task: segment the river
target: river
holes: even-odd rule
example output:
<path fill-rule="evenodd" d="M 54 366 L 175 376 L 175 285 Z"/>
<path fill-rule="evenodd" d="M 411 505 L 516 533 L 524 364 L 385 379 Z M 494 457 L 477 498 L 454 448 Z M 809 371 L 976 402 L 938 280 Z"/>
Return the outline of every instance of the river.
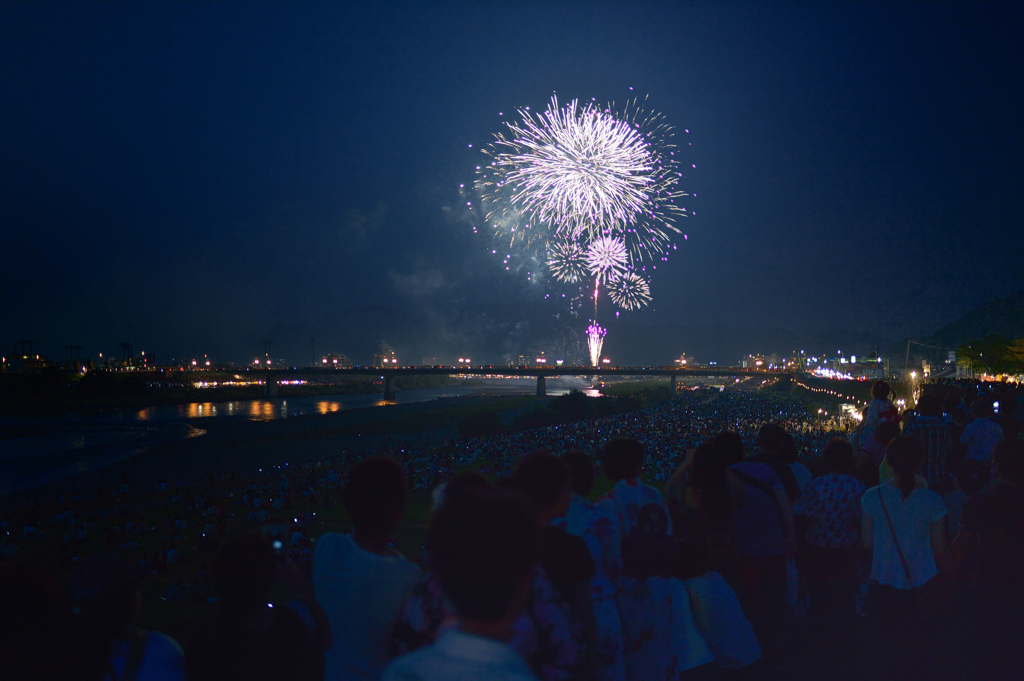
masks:
<path fill-rule="evenodd" d="M 203 436 L 205 423 L 231 421 L 265 421 L 363 408 L 381 404 L 381 393 L 296 397 L 218 402 L 195 402 L 85 415 L 73 412 L 54 418 L 0 417 L 0 430 L 27 435 L 0 439 L 0 496 L 31 489 L 62 479 L 95 471 L 140 454 L 156 445 L 183 438 Z M 405 404 L 453 397 L 490 395 L 501 396 L 533 394 L 536 387 L 535 379 L 506 379 L 471 385 L 457 385 L 396 391 L 396 404 Z M 548 395 L 557 396 L 577 387 L 595 395 L 581 379 L 548 379 Z"/>

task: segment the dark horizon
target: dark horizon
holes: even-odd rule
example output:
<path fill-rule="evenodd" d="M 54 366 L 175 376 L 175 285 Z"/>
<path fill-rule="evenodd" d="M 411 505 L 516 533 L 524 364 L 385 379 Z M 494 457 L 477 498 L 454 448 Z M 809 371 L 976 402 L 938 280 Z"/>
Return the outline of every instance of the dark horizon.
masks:
<path fill-rule="evenodd" d="M 653 308 L 621 315 L 621 324 L 780 329 L 801 338 L 836 329 L 889 340 L 930 334 L 978 305 L 1024 288 L 1020 259 L 1022 75 L 1021 11 L 1018 5 L 921 4 L 907 7 L 519 5 L 515 9 L 469 5 L 268 8 L 243 5 L 108 5 L 25 3 L 6 7 L 0 81 L 8 97 L 0 112 L 0 219 L 7 248 L 0 274 L 3 351 L 20 339 L 40 340 L 42 352 L 59 360 L 68 344 L 82 344 L 84 357 L 117 352 L 120 340 L 162 354 L 214 354 L 241 363 L 268 339 L 290 360 L 283 332 L 325 337 L 323 352 L 340 352 L 347 330 L 334 321 L 361 307 L 388 308 L 446 321 L 456 312 L 502 305 L 535 307 L 543 293 L 497 266 L 484 235 L 475 235 L 459 211 L 458 184 L 472 182 L 475 151 L 499 128 L 499 112 L 543 107 L 551 95 L 620 101 L 643 94 L 692 142 L 692 163 L 682 188 L 696 196 L 674 259 L 653 278 Z M 466 328 L 437 327 L 439 353 L 453 335 L 480 335 L 468 320 Z"/>

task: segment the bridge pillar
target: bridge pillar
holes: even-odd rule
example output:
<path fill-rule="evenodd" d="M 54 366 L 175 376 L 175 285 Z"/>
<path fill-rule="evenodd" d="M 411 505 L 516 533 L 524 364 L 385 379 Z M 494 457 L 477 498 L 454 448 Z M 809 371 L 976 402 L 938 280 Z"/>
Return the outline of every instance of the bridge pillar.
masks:
<path fill-rule="evenodd" d="M 279 381 L 277 377 L 268 373 L 265 378 L 264 393 L 264 397 L 278 397 L 279 393 Z"/>
<path fill-rule="evenodd" d="M 386 374 L 384 377 L 384 392 L 383 401 L 395 401 L 395 376 L 391 374 Z"/>
<path fill-rule="evenodd" d="M 674 397 L 677 393 L 677 376 L 674 372 L 670 377 L 670 394 Z"/>
<path fill-rule="evenodd" d="M 546 377 L 542 375 L 537 377 L 537 382 L 536 395 L 539 397 L 546 397 Z"/>

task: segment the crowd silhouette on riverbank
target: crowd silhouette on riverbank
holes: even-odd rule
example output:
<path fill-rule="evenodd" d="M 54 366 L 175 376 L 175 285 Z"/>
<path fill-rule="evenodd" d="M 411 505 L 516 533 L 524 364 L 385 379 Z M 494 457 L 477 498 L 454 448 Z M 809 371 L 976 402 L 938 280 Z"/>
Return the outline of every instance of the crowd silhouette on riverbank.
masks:
<path fill-rule="evenodd" d="M 1007 387 L 943 386 L 920 397 L 914 410 L 899 412 L 881 381 L 855 430 L 822 418 L 789 393 L 698 390 L 649 409 L 487 437 L 414 444 L 391 439 L 374 452 L 339 452 L 336 459 L 159 483 L 155 489 L 137 490 L 126 477 L 115 487 L 28 502 L 0 517 L 2 644 L 10 678 L 155 679 L 732 679 L 880 676 L 891 678 L 1016 678 L 1023 668 L 1019 648 L 1024 622 L 1024 445 L 1017 413 L 1019 392 Z M 394 536 L 405 531 L 409 493 L 430 491 L 434 503 L 422 560 L 414 563 L 394 550 Z M 136 628 L 143 610 L 156 607 L 191 607 L 198 612 L 178 640 Z M 179 575 L 156 604 L 140 601 L 140 582 L 164 574 Z M 324 532 L 323 512 L 341 504 L 351 522 L 352 533 Z M 612 487 L 599 496 L 592 492 L 601 475 Z M 51 571 L 40 570 L 32 554 L 45 555 Z"/>

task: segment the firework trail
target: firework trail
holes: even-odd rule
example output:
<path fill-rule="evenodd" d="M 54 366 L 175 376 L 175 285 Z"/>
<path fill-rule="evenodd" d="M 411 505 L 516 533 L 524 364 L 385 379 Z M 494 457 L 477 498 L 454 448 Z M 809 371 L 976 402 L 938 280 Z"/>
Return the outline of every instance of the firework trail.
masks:
<path fill-rule="evenodd" d="M 592 366 L 599 366 L 603 342 L 607 332 L 604 328 L 600 327 L 596 322 L 592 322 L 585 332 L 588 340 L 588 347 Z"/>
<path fill-rule="evenodd" d="M 644 278 L 634 272 L 627 272 L 608 287 L 608 294 L 613 303 L 626 310 L 638 309 L 647 305 L 651 300 L 649 284 Z"/>

